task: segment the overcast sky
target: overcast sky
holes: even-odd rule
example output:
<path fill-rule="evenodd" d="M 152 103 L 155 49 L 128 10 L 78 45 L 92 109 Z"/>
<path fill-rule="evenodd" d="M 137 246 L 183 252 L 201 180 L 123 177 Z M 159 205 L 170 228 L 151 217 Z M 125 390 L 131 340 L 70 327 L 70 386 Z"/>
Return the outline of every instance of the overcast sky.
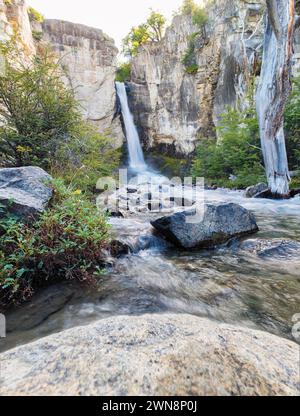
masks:
<path fill-rule="evenodd" d="M 122 39 L 126 36 L 132 26 L 136 26 L 146 20 L 151 8 L 162 13 L 171 20 L 173 10 L 178 10 L 183 0 L 27 0 L 28 5 L 33 7 L 40 12 L 47 18 L 55 18 L 83 24 L 102 29 L 106 33 L 115 40 L 117 46 L 120 49 Z"/>

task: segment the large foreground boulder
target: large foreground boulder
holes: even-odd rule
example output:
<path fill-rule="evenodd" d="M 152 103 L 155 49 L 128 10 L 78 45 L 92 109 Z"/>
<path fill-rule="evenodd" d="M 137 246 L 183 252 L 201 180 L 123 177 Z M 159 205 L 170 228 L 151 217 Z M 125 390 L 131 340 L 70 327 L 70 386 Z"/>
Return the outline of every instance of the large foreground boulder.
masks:
<path fill-rule="evenodd" d="M 185 248 L 209 248 L 226 242 L 232 238 L 254 233 L 258 231 L 258 227 L 254 215 L 244 208 L 234 203 L 224 203 L 222 204 L 205 204 L 203 211 L 196 212 L 194 209 L 177 213 L 169 216 L 163 217 L 151 222 L 152 226 L 165 236 L 169 240 L 178 246 Z"/>
<path fill-rule="evenodd" d="M 38 167 L 21 167 L 19 168 L 10 168 L 0 169 L 0 204 L 5 206 L 8 211 L 20 217 L 26 217 L 35 216 L 43 212 L 47 206 L 52 196 L 53 191 L 49 183 L 52 177 L 42 169 Z"/>
<path fill-rule="evenodd" d="M 216 323 L 209 320 L 188 315 L 169 315 L 123 316 L 102 320 L 88 326 L 76 328 L 42 339 L 34 343 L 17 348 L 0 355 L 1 369 L 1 395 L 93 395 L 97 396 L 116 395 L 238 395 L 297 395 L 299 391 L 299 346 L 294 342 L 263 332 Z"/>

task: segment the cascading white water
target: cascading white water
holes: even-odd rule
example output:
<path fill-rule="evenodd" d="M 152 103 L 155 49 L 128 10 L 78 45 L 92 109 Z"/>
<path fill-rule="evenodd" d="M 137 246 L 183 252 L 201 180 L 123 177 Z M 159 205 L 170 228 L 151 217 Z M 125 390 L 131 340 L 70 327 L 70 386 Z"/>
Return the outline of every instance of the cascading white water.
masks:
<path fill-rule="evenodd" d="M 122 113 L 125 126 L 129 155 L 130 168 L 136 171 L 145 171 L 147 168 L 144 158 L 143 151 L 140 142 L 139 136 L 135 125 L 134 120 L 129 108 L 127 94 L 125 84 L 120 82 L 116 82 L 116 87 L 118 96 L 120 100 Z"/>

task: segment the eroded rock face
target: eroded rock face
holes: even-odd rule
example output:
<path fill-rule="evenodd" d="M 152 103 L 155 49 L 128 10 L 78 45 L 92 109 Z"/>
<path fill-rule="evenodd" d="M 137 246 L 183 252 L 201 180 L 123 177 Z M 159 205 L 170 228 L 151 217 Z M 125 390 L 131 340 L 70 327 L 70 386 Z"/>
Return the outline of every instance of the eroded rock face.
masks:
<path fill-rule="evenodd" d="M 118 52 L 113 40 L 106 35 L 99 29 L 91 28 L 83 25 L 57 20 L 45 20 L 41 29 L 43 33 L 43 40 L 52 46 L 57 53 L 62 59 L 62 65 L 66 67 L 68 73 L 65 81 L 76 90 L 76 95 L 83 109 L 83 114 L 86 119 L 93 122 L 99 131 L 109 134 L 112 138 L 112 143 L 117 147 L 122 146 L 124 137 L 119 116 L 116 113 L 116 106 L 115 75 L 117 62 L 116 59 Z"/>
<path fill-rule="evenodd" d="M 299 348 L 296 343 L 262 332 L 216 323 L 209 320 L 189 315 L 170 315 L 121 316 L 99 321 L 89 326 L 75 328 L 46 338 L 0 355 L 1 363 L 1 395 L 102 395 L 168 395 L 181 396 L 192 395 L 297 395 L 299 391 Z"/>
<path fill-rule="evenodd" d="M 152 221 L 151 224 L 170 241 L 180 247 L 187 248 L 209 248 L 226 242 L 232 238 L 254 233 L 258 231 L 258 227 L 254 215 L 244 208 L 236 204 L 230 203 L 223 203 L 221 204 L 206 204 L 203 211 L 196 212 L 194 209 L 178 213 Z"/>
<path fill-rule="evenodd" d="M 46 208 L 52 196 L 53 191 L 49 183 L 51 176 L 47 174 L 44 170 L 38 167 L 22 167 L 20 168 L 10 168 L 0 169 L 0 204 L 5 206 L 9 212 L 24 218 L 35 216 L 43 212 Z"/>

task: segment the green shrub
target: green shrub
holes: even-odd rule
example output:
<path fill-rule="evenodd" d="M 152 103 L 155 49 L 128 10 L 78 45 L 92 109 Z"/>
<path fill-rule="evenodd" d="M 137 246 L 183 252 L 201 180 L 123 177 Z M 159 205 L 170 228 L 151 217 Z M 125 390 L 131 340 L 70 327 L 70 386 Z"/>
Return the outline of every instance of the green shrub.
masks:
<path fill-rule="evenodd" d="M 43 23 L 44 19 L 43 15 L 34 9 L 35 8 L 29 7 L 28 9 L 28 13 L 30 20 L 40 23 Z"/>
<path fill-rule="evenodd" d="M 182 60 L 182 62 L 185 67 L 186 72 L 190 74 L 195 74 L 198 72 L 199 68 L 196 57 L 196 49 L 194 40 L 190 40 L 188 49 L 186 51 Z"/>
<path fill-rule="evenodd" d="M 17 219 L 7 215 L 3 212 L 0 221 L 0 305 L 7 306 L 13 303 L 25 301 L 31 296 L 36 288 L 52 281 L 67 279 L 74 279 L 92 284 L 96 282 L 103 264 L 103 251 L 107 246 L 109 239 L 109 230 L 105 216 L 99 213 L 94 204 L 87 199 L 79 190 L 64 185 L 62 181 L 58 180 L 54 182 L 55 195 L 51 208 L 43 214 L 38 221 L 28 224 L 21 222 Z"/>
<path fill-rule="evenodd" d="M 40 42 L 42 40 L 43 36 L 43 32 L 33 30 L 32 33 L 32 35 L 35 41 Z"/>
<path fill-rule="evenodd" d="M 120 165 L 121 153 L 121 149 L 116 149 L 112 144 L 112 139 L 97 132 L 93 126 L 83 123 L 81 130 L 78 136 L 66 141 L 58 148 L 56 160 L 52 159 L 50 173 L 55 177 L 62 177 L 67 184 L 71 184 L 84 191 L 90 193 L 94 191 L 97 182 L 100 177 L 114 176 L 115 172 Z"/>
<path fill-rule="evenodd" d="M 289 164 L 290 170 L 300 170 L 300 74 L 294 78 L 293 83 L 293 87 L 292 92 L 285 111 L 285 127 L 286 137 L 287 151 L 289 160 Z"/>
<path fill-rule="evenodd" d="M 199 5 L 198 5 L 192 0 L 184 0 L 183 4 L 180 10 L 180 13 L 192 17 L 193 23 L 197 26 L 202 29 L 205 26 L 208 21 L 208 16 L 204 8 L 203 8 Z"/>
<path fill-rule="evenodd" d="M 131 63 L 123 63 L 117 68 L 116 77 L 116 81 L 121 82 L 129 82 L 131 79 Z"/>
<path fill-rule="evenodd" d="M 265 175 L 262 160 L 262 156 L 260 146 L 259 130 L 257 118 L 253 109 L 250 109 L 242 113 L 229 107 L 222 116 L 218 129 L 219 140 L 202 140 L 197 149 L 197 153 L 193 162 L 192 171 L 193 176 L 205 177 L 208 183 L 213 183 L 220 186 L 243 188 L 265 180 Z M 228 180 L 230 175 L 234 175 L 238 178 L 234 181 Z"/>

